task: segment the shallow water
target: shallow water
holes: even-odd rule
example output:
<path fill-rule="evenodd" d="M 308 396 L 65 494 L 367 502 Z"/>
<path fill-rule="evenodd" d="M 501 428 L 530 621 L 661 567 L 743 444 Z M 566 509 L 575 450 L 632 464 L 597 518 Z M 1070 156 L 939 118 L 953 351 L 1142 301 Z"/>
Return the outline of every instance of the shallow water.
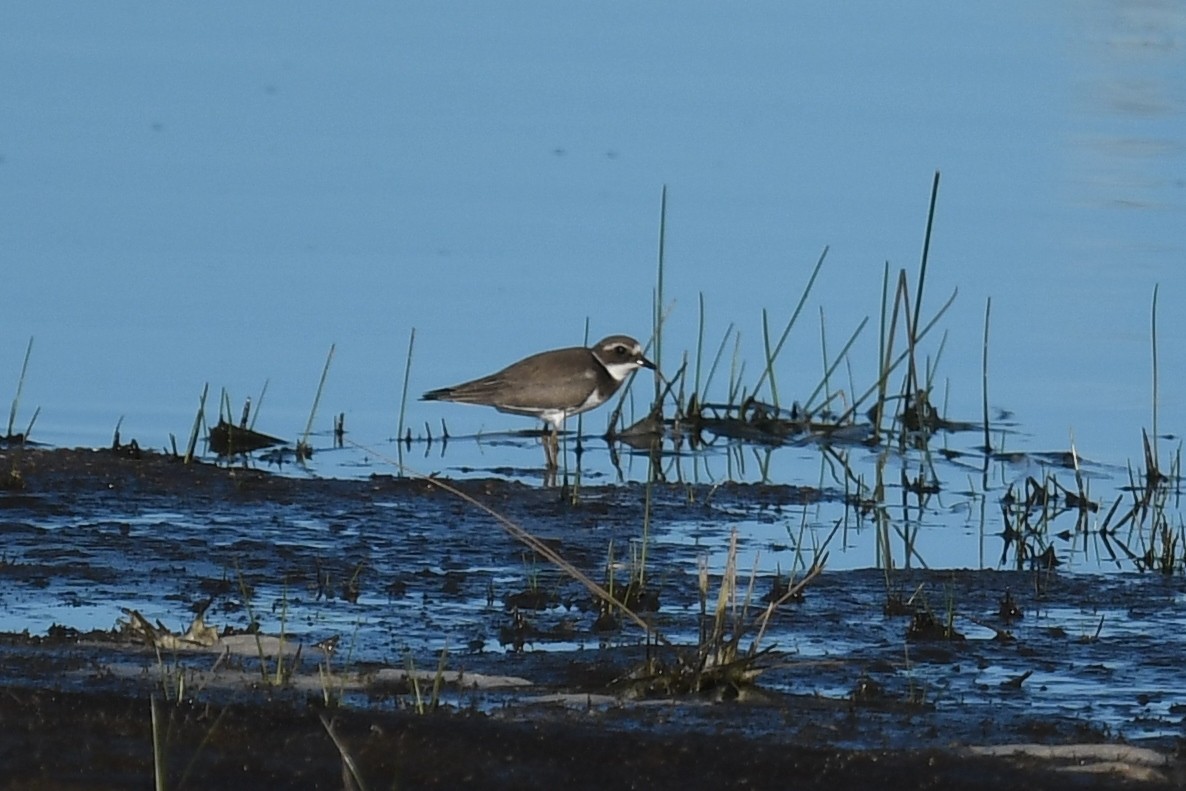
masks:
<path fill-rule="evenodd" d="M 756 2 L 743 11 L 696 3 L 672 9 L 613 3 L 579 11 L 535 3 L 361 9 L 329 22 L 286 5 L 208 6 L 181 14 L 131 0 L 112 10 L 83 3 L 13 9 L 0 33 L 6 113 L 1 126 L 7 307 L 0 316 L 0 392 L 13 393 L 28 336 L 37 338 L 15 428 L 41 407 L 33 436 L 56 446 L 105 445 L 122 415 L 124 434 L 154 448 L 187 437 L 203 384 L 211 384 L 210 413 L 225 387 L 235 413 L 248 395 L 260 406 L 260 429 L 296 440 L 304 428 L 328 348 L 337 347 L 315 428 L 324 433 L 339 412 L 356 442 L 381 450 L 396 431 L 409 333 L 417 329 L 410 395 L 478 376 L 536 350 L 582 342 L 585 334 L 650 331 L 660 188 L 667 186 L 664 370 L 670 375 L 686 351 L 694 362 L 701 293 L 706 304 L 705 349 L 712 351 L 734 323 L 751 386 L 763 361 L 762 309 L 776 331 L 788 318 L 819 252 L 830 245 L 829 262 L 777 366 L 783 400 L 804 399 L 822 376 L 820 323 L 833 355 L 861 319 L 879 314 L 883 266 L 917 268 L 933 171 L 943 173 L 923 311 L 929 314 L 958 287 L 958 301 L 928 345 L 950 418 L 974 419 L 980 414 L 980 349 L 986 299 L 993 298 L 989 402 L 1017 416 L 1008 449 L 1065 449 L 1073 432 L 1083 454 L 1117 466 L 1141 455 L 1139 428 L 1150 425 L 1150 302 L 1160 283 L 1162 430 L 1180 435 L 1186 388 L 1186 353 L 1178 343 L 1186 310 L 1186 137 L 1182 8 L 1172 2 L 1103 1 L 1071 4 L 1004 3 L 985 8 L 912 3 L 892 9 Z M 463 406 L 411 403 L 406 422 L 418 435 L 446 420 L 454 436 L 528 427 L 529 422 Z M 876 331 L 861 335 L 836 386 L 860 392 L 875 377 Z M 455 443 L 443 467 L 521 464 Z M 708 396 L 722 401 L 728 375 L 721 370 Z M 599 434 L 605 415 L 595 412 L 586 425 Z M 783 482 L 809 483 L 793 468 Z"/>

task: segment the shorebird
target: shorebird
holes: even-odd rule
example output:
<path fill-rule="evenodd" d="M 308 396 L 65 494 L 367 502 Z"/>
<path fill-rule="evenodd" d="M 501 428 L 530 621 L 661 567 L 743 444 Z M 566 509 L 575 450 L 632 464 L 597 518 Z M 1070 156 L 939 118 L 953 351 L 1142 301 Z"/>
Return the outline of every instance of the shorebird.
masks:
<path fill-rule="evenodd" d="M 640 368 L 656 369 L 655 365 L 645 357 L 638 341 L 626 335 L 611 335 L 589 348 L 573 347 L 541 352 L 522 359 L 491 375 L 450 387 L 432 390 L 422 395 L 422 400 L 435 400 L 491 406 L 503 412 L 540 418 L 552 427 L 551 433 L 544 442 L 548 470 L 557 469 L 558 434 L 566 418 L 595 408 L 610 398 L 633 372 Z"/>

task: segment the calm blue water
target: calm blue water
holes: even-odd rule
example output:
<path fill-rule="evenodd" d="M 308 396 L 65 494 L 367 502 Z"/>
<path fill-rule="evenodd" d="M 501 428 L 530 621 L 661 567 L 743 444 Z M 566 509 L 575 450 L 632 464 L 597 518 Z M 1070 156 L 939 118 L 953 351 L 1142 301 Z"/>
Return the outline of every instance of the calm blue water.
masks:
<path fill-rule="evenodd" d="M 1015 449 L 1077 448 L 1103 464 L 1139 458 L 1141 428 L 1151 423 L 1150 302 L 1160 283 L 1161 430 L 1181 434 L 1186 390 L 1186 122 L 1186 10 L 1172 2 L 855 5 L 756 3 L 737 8 L 705 4 L 382 4 L 331 15 L 315 4 L 26 4 L 5 9 L 0 27 L 0 254 L 5 259 L 0 333 L 0 404 L 14 392 L 28 337 L 36 339 L 16 430 L 40 407 L 33 438 L 59 445 L 105 445 L 121 415 L 124 438 L 159 447 L 187 435 L 203 383 L 227 390 L 236 407 L 268 385 L 257 428 L 293 438 L 303 430 L 328 348 L 337 347 L 316 428 L 343 411 L 354 441 L 391 452 L 409 333 L 416 328 L 411 394 L 481 375 L 534 351 L 613 333 L 650 334 L 661 187 L 668 186 L 665 370 L 695 350 L 699 294 L 706 300 L 708 348 L 735 323 L 752 383 L 762 359 L 761 310 L 781 330 L 821 249 L 831 249 L 815 294 L 779 361 L 782 399 L 805 398 L 821 377 L 821 310 L 833 355 L 864 316 L 873 320 L 852 351 L 853 390 L 873 380 L 883 265 L 917 269 L 933 172 L 943 171 L 924 313 L 959 288 L 938 370 L 951 418 L 979 416 L 981 338 L 986 299 L 992 297 L 990 403 L 1013 413 L 1020 432 L 1004 442 Z M 531 427 L 527 420 L 462 406 L 412 403 L 407 420 L 415 429 L 446 420 L 453 435 Z M 432 453 L 420 468 L 535 463 L 539 450 L 453 443 L 444 459 Z M 793 451 L 782 481 L 814 484 L 819 465 L 798 468 Z M 321 472 L 338 475 L 342 454 L 326 457 Z M 606 416 L 585 417 L 598 433 Z"/>

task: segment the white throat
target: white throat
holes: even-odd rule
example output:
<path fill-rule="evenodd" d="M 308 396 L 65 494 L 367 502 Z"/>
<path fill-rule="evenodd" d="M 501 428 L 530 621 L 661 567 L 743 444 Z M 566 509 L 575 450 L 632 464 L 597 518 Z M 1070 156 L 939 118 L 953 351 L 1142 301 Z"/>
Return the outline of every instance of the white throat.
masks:
<path fill-rule="evenodd" d="M 634 361 L 628 362 L 618 362 L 603 364 L 606 370 L 615 381 L 619 383 L 623 381 L 634 371 L 640 367 L 638 363 Z"/>

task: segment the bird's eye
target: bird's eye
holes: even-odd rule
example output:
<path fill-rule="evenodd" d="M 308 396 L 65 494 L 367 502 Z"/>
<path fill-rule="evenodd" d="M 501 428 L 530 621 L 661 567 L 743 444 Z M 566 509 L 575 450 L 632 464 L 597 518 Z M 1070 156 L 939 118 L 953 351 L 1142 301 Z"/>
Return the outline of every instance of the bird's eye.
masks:
<path fill-rule="evenodd" d="M 623 357 L 628 355 L 628 349 L 623 345 L 617 345 L 614 350 L 615 354 Z"/>

